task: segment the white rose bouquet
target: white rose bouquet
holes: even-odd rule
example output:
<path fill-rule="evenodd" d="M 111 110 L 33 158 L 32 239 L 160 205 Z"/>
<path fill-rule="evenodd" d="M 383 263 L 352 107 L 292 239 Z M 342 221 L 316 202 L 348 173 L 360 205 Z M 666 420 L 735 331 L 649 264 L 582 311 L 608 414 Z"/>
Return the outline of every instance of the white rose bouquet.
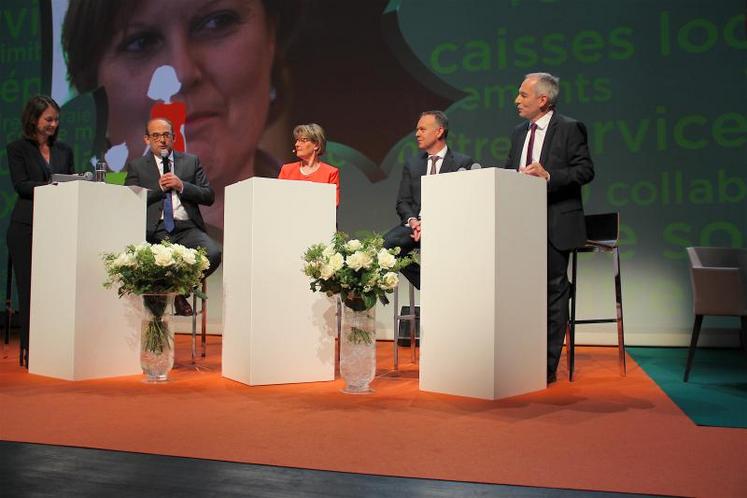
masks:
<path fill-rule="evenodd" d="M 165 242 L 158 244 L 149 244 L 129 245 L 121 253 L 104 253 L 103 259 L 108 278 L 103 284 L 105 288 L 117 287 L 119 297 L 126 295 L 142 295 L 144 304 L 154 317 L 148 325 L 145 336 L 145 350 L 160 354 L 169 344 L 165 337 L 166 332 L 163 317 L 166 306 L 165 294 L 171 293 L 184 295 L 193 292 L 202 298 L 206 298 L 198 286 L 204 271 L 210 267 L 204 248 L 190 249 L 181 245 Z"/>
<path fill-rule="evenodd" d="M 359 239 L 349 239 L 348 235 L 342 232 L 337 232 L 329 244 L 316 244 L 308 248 L 303 257 L 305 263 L 302 271 L 311 278 L 310 289 L 315 292 L 323 292 L 331 296 L 339 293 L 344 304 L 355 311 L 362 311 L 372 308 L 378 298 L 384 305 L 389 302 L 386 295 L 393 292 L 398 283 L 398 273 L 400 269 L 414 262 L 413 256 L 397 257 L 400 248 L 388 249 L 383 248 L 383 238 L 376 234 L 371 234 Z"/>

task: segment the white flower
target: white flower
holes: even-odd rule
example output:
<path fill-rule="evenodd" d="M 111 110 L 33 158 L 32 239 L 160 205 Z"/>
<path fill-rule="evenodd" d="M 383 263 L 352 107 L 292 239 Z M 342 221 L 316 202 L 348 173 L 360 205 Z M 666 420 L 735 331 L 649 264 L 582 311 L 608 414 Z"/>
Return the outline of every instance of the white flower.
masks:
<path fill-rule="evenodd" d="M 118 254 L 118 257 L 111 261 L 110 266 L 113 269 L 117 269 L 128 266 L 133 266 L 133 260 L 132 256 L 125 252 Z"/>
<path fill-rule="evenodd" d="M 170 266 L 174 263 L 172 253 L 173 255 L 173 251 L 169 247 L 160 245 L 154 245 L 150 248 L 153 255 L 157 266 L 165 267 Z"/>
<path fill-rule="evenodd" d="M 199 267 L 200 271 L 204 272 L 206 270 L 210 267 L 210 263 L 207 257 L 201 256 L 200 255 Z"/>
<path fill-rule="evenodd" d="M 339 253 L 335 253 L 329 257 L 328 263 L 331 268 L 334 273 L 339 270 L 343 267 L 344 263 L 344 257 Z"/>
<path fill-rule="evenodd" d="M 348 241 L 345 245 L 346 250 L 350 252 L 354 252 L 357 251 L 362 248 L 362 244 L 359 240 L 355 239 L 353 239 Z"/>
<path fill-rule="evenodd" d="M 327 280 L 333 276 L 335 272 L 335 270 L 328 264 L 326 264 L 321 267 L 320 273 L 320 277 L 325 280 Z"/>
<path fill-rule="evenodd" d="M 373 261 L 372 257 L 368 253 L 360 251 L 357 251 L 352 254 L 346 258 L 346 264 L 354 270 L 359 270 L 362 268 L 369 268 Z"/>
<path fill-rule="evenodd" d="M 324 249 L 322 253 L 325 258 L 330 258 L 336 252 L 333 244 L 328 244 Z"/>
<path fill-rule="evenodd" d="M 386 249 L 382 248 L 377 254 L 377 258 L 379 266 L 383 269 L 389 269 L 393 267 L 396 262 L 396 258 Z"/>
<path fill-rule="evenodd" d="M 166 267 L 170 266 L 174 263 L 173 259 L 169 253 L 162 252 L 155 255 L 154 254 L 156 266 Z"/>
<path fill-rule="evenodd" d="M 196 262 L 196 252 L 192 250 L 187 251 L 182 257 L 183 261 L 187 264 L 190 265 L 194 265 Z"/>
<path fill-rule="evenodd" d="M 388 272 L 380 279 L 379 287 L 384 290 L 391 290 L 398 286 L 399 279 L 397 273 L 393 272 Z"/>
<path fill-rule="evenodd" d="M 196 259 L 197 251 L 175 243 L 172 247 L 174 255 L 180 257 L 183 262 L 189 265 L 193 265 L 196 263 Z"/>

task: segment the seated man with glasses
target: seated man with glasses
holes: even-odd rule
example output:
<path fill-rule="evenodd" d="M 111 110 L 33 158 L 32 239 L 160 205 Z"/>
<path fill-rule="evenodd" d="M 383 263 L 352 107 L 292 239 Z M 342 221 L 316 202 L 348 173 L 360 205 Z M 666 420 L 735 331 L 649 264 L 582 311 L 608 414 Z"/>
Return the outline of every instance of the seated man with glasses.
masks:
<path fill-rule="evenodd" d="M 215 195 L 197 156 L 173 151 L 174 138 L 172 124 L 165 118 L 157 118 L 149 121 L 146 126 L 145 142 L 149 147 L 149 151 L 142 157 L 129 161 L 123 170 L 127 172 L 125 184 L 148 188 L 147 203 L 146 240 L 151 243 L 156 243 L 166 240 L 192 248 L 205 247 L 210 266 L 203 277 L 209 276 L 221 263 L 222 247 L 206 234 L 204 222 L 199 209 L 199 205 L 213 205 Z M 192 315 L 192 309 L 184 296 L 177 296 L 175 303 L 175 312 L 180 315 Z"/>

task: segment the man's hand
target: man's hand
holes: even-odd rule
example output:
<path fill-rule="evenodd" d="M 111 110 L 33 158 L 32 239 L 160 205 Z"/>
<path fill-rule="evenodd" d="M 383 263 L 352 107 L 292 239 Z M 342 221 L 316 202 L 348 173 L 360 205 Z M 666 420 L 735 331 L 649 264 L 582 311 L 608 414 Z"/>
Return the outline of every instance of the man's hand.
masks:
<path fill-rule="evenodd" d="M 414 218 L 409 220 L 408 224 L 412 231 L 411 237 L 412 237 L 414 241 L 418 242 L 421 237 L 421 221 Z"/>
<path fill-rule="evenodd" d="M 539 177 L 544 179 L 548 181 L 550 177 L 549 173 L 545 170 L 541 164 L 537 162 L 534 162 L 529 165 L 520 167 L 519 172 L 526 175 Z"/>
<path fill-rule="evenodd" d="M 183 184 L 181 180 L 171 172 L 162 175 L 159 180 L 159 184 L 160 188 L 164 191 L 170 190 L 174 190 L 181 193 L 183 189 Z"/>

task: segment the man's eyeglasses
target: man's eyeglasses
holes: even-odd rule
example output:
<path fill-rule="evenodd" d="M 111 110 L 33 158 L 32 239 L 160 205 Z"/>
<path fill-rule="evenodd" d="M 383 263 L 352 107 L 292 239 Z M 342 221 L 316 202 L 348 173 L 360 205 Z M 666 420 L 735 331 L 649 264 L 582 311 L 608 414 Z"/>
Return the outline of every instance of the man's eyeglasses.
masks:
<path fill-rule="evenodd" d="M 171 137 L 171 132 L 164 132 L 162 133 L 153 133 L 149 134 L 150 139 L 154 140 L 158 140 L 163 139 L 161 138 L 167 139 Z"/>

